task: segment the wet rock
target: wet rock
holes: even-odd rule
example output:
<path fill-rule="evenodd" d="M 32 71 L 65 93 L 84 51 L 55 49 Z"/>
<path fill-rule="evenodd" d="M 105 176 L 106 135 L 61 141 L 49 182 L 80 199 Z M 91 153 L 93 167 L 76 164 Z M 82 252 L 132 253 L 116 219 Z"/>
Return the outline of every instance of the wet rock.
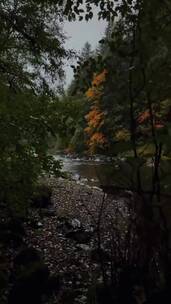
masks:
<path fill-rule="evenodd" d="M 65 217 L 58 217 L 57 226 L 58 229 L 62 229 L 63 233 L 66 234 L 71 233 L 69 232 L 74 232 L 80 229 L 82 229 L 82 225 L 80 221 L 77 219 L 76 218 L 71 220 Z"/>
<path fill-rule="evenodd" d="M 65 217 L 60 217 L 62 218 L 58 218 L 58 222 L 57 227 L 58 228 L 62 229 L 62 231 L 65 235 L 66 238 L 68 238 L 72 239 L 78 243 L 82 244 L 86 244 L 87 243 L 91 240 L 93 232 L 91 231 L 93 230 L 87 230 L 83 228 L 81 222 L 77 219 L 75 218 L 71 220 Z"/>
<path fill-rule="evenodd" d="M 96 186 L 92 186 L 92 189 L 100 191 L 102 191 L 102 189 Z"/>
<path fill-rule="evenodd" d="M 70 238 L 81 244 L 85 244 L 89 242 L 91 240 L 92 234 L 91 232 L 88 232 L 82 229 L 79 229 L 75 231 L 71 231 L 65 234 L 67 235 L 64 235 L 68 238 Z"/>
<path fill-rule="evenodd" d="M 72 178 L 75 182 L 76 181 L 80 180 L 80 175 L 78 174 L 76 174 L 72 176 Z"/>
<path fill-rule="evenodd" d="M 81 244 L 77 245 L 77 248 L 80 249 L 87 251 L 90 251 L 91 249 L 92 248 L 88 245 L 84 244 Z"/>

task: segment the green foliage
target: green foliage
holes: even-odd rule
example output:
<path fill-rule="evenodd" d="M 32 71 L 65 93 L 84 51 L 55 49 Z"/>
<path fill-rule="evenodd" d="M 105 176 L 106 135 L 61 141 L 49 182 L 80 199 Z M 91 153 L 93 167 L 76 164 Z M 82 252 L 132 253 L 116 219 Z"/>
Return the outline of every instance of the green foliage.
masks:
<path fill-rule="evenodd" d="M 55 138 L 51 141 L 51 150 L 54 153 L 61 149 L 70 152 L 82 153 L 85 149 L 84 138 L 84 130 L 85 124 L 84 117 L 87 106 L 85 101 L 85 97 L 82 94 L 74 96 L 64 95 L 58 100 L 56 102 L 58 120 L 58 124 L 57 131 L 56 131 L 58 135 L 57 142 Z M 55 147 L 56 145 L 57 143 L 57 147 Z"/>
<path fill-rule="evenodd" d="M 0 24 L 1 32 L 0 55 L 0 67 L 1 79 L 15 89 L 29 87 L 41 90 L 49 80 L 54 80 L 62 76 L 63 76 L 62 61 L 68 54 L 63 47 L 64 36 L 61 31 L 59 24 L 59 18 L 61 21 L 61 10 L 56 2 L 57 1 L 31 1 L 26 0 L 22 1 L 14 1 L 12 4 L 11 1 L 1 1 L 0 8 Z M 52 18 L 54 22 L 49 22 Z"/>
<path fill-rule="evenodd" d="M 40 184 L 35 187 L 35 188 L 31 198 L 32 204 L 33 207 L 38 208 L 47 208 L 51 203 L 51 199 L 52 189 L 46 185 L 44 184 Z"/>
<path fill-rule="evenodd" d="M 54 110 L 54 103 L 50 103 L 47 97 L 33 95 L 29 92 L 17 93 L 11 93 L 9 89 L 1 87 L 1 97 L 3 92 L 4 98 L 1 99 L 0 114 L 0 126 L 1 130 L 0 135 L 0 172 L 1 200 L 9 204 L 10 207 L 16 209 L 16 205 L 20 209 L 22 209 L 22 205 L 27 202 L 28 198 L 31 193 L 33 184 L 36 182 L 38 175 L 47 172 L 50 174 L 54 174 L 59 175 L 60 166 L 58 162 L 55 163 L 51 157 L 47 155 L 49 137 L 52 136 L 52 128 L 55 123 Z M 8 95 L 8 101 L 6 98 Z"/>
<path fill-rule="evenodd" d="M 70 66 L 73 68 L 74 74 L 74 78 L 68 90 L 68 94 L 71 95 L 77 95 L 82 94 L 85 92 L 85 88 L 87 88 L 88 89 L 91 84 L 91 79 L 92 81 L 94 71 L 96 68 L 96 62 L 95 55 L 91 48 L 91 46 L 87 41 L 81 51 L 81 53 L 78 57 L 77 64 L 76 66 Z"/>
<path fill-rule="evenodd" d="M 58 122 L 56 103 L 52 98 L 52 82 L 54 82 L 53 87 L 58 87 L 59 82 L 55 84 L 56 79 L 62 79 L 63 75 L 62 65 L 63 61 L 70 54 L 63 48 L 64 36 L 59 25 L 59 19 L 61 19 L 61 9 L 55 1 L 25 1 L 1 1 L 0 6 L 0 95 L 1 102 L 0 107 L 0 183 L 1 192 L 0 195 L 0 200 L 6 203 L 10 210 L 15 213 L 19 213 L 24 212 L 35 183 L 40 175 L 46 173 L 59 175 L 60 164 L 56 162 L 47 154 L 48 150 L 48 142 L 51 137 L 55 135 Z"/>

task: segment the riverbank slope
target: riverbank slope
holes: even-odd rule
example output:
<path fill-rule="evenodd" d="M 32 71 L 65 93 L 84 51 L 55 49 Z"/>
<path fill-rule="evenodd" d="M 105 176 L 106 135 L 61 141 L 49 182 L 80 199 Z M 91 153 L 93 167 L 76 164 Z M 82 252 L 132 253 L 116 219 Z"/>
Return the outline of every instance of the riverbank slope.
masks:
<path fill-rule="evenodd" d="M 110 235 L 111 225 L 116 215 L 116 209 L 121 211 L 122 213 L 126 212 L 126 205 L 123 199 L 110 196 L 107 197 L 101 190 L 78 184 L 72 181 L 56 179 L 50 179 L 45 182 L 52 188 L 52 199 L 53 212 L 50 214 L 36 210 L 32 210 L 31 218 L 34 217 L 39 225 L 39 229 L 34 229 L 28 225 L 26 226 L 27 234 L 26 243 L 40 251 L 45 262 L 53 275 L 60 275 L 62 283 L 61 303 L 65 303 L 63 297 L 65 297 L 67 292 L 72 292 L 73 302 L 68 303 L 76 303 L 76 298 L 79 303 L 87 303 L 87 292 L 91 285 L 95 285 L 102 280 L 101 264 L 99 262 L 99 256 L 97 252 L 98 246 L 98 237 L 100 232 L 101 244 L 101 250 L 106 263 L 110 262 L 108 250 L 110 248 L 111 240 Z"/>

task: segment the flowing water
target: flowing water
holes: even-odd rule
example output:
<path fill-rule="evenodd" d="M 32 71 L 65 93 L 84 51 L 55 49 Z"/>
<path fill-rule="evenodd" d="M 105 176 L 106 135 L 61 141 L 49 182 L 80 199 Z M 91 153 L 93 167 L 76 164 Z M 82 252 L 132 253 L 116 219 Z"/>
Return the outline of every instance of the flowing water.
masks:
<path fill-rule="evenodd" d="M 98 186 L 101 184 L 106 184 L 110 178 L 110 177 L 113 165 L 112 160 L 98 157 L 91 159 L 77 158 L 73 158 L 65 156 L 59 155 L 55 155 L 55 159 L 60 160 L 62 161 L 63 165 L 63 171 L 69 172 L 71 174 L 72 178 L 76 180 L 78 182 L 88 184 L 94 186 Z"/>

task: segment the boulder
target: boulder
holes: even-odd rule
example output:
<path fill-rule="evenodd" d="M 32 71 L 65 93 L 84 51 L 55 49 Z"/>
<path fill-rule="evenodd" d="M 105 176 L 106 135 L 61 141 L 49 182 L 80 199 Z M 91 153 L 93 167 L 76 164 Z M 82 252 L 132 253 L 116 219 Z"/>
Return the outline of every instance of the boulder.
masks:
<path fill-rule="evenodd" d="M 83 229 L 79 229 L 77 230 L 70 231 L 64 235 L 68 238 L 70 238 L 76 241 L 76 242 L 81 244 L 85 244 L 89 243 L 90 239 L 91 241 L 92 233 Z"/>
<path fill-rule="evenodd" d="M 57 229 L 62 229 L 63 234 L 64 233 L 67 233 L 73 231 L 74 229 L 73 225 L 72 224 L 71 220 L 66 217 L 58 217 L 57 222 Z"/>

